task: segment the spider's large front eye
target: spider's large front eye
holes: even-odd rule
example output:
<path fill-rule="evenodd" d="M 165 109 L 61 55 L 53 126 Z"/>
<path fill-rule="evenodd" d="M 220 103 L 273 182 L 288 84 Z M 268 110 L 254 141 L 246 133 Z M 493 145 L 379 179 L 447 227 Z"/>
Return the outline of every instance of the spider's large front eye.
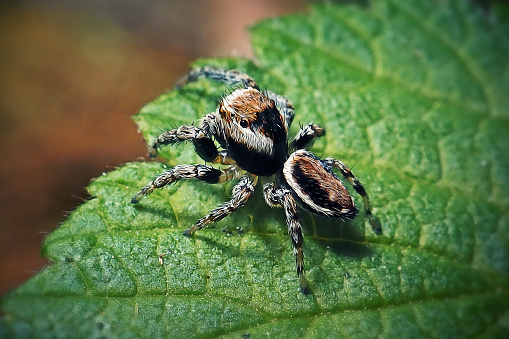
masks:
<path fill-rule="evenodd" d="M 240 121 L 240 126 L 244 128 L 247 128 L 248 126 L 249 125 L 247 120 L 243 119 Z"/>

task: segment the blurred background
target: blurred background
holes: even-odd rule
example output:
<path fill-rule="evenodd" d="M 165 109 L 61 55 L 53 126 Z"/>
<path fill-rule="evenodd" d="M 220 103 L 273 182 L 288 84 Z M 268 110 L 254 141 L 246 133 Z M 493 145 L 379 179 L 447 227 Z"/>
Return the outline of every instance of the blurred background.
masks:
<path fill-rule="evenodd" d="M 174 85 L 175 81 L 188 70 L 189 63 L 198 58 L 224 56 L 253 57 L 246 27 L 261 19 L 288 13 L 305 11 L 308 2 L 303 0 L 243 0 L 179 1 L 48 0 L 43 1 L 2 1 L 0 8 L 0 286 L 1 296 L 26 280 L 48 263 L 40 257 L 41 243 L 46 234 L 56 228 L 88 195 L 85 189 L 91 179 L 126 162 L 138 160 L 146 154 L 146 147 L 131 118 L 143 105 Z"/>

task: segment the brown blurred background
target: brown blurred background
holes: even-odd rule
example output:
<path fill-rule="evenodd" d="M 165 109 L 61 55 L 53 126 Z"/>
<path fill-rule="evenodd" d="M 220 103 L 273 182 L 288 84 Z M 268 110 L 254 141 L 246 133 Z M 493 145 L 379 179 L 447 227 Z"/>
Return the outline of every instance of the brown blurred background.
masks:
<path fill-rule="evenodd" d="M 221 56 L 239 56 L 253 58 L 246 27 L 263 18 L 306 10 L 306 0 L 271 1 L 267 0 L 158 1 L 68 0 L 46 0 L 43 4 L 39 1 L 4 1 L 0 7 L 0 263 L 0 296 L 25 281 L 47 263 L 39 254 L 43 237 L 65 219 L 66 215 L 88 197 L 85 188 L 91 179 L 126 162 L 137 160 L 146 154 L 146 147 L 131 118 L 143 105 L 173 85 L 177 78 L 187 71 L 190 62 L 197 58 Z"/>

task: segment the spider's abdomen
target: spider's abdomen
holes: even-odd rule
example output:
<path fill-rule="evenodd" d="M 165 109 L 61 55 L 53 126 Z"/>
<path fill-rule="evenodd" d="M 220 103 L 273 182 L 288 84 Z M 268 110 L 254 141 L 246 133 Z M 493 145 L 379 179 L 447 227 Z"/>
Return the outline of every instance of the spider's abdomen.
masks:
<path fill-rule="evenodd" d="M 290 155 L 283 168 L 284 178 L 304 207 L 312 212 L 329 217 L 336 217 L 346 219 L 355 217 L 358 213 L 353 203 L 353 199 L 343 184 L 329 168 L 319 159 L 309 152 L 304 150 L 299 150 Z"/>

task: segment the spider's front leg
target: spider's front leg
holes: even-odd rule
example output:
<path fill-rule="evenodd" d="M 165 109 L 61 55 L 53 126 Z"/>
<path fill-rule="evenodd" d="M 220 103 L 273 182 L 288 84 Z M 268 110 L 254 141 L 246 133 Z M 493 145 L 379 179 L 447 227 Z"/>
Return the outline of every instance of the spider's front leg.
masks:
<path fill-rule="evenodd" d="M 216 222 L 221 220 L 243 206 L 252 195 L 254 191 L 254 183 L 247 177 L 242 177 L 238 184 L 234 186 L 232 193 L 231 199 L 212 211 L 206 216 L 201 219 L 194 225 L 183 232 L 183 236 L 190 236 L 196 231 L 201 229 L 207 226 L 211 223 Z"/>
<path fill-rule="evenodd" d="M 195 178 L 210 183 L 221 183 L 233 179 L 238 178 L 241 174 L 237 166 L 232 166 L 224 170 L 220 170 L 210 166 L 202 165 L 178 165 L 163 173 L 142 189 L 132 198 L 131 203 L 138 203 L 144 196 L 148 195 L 158 188 L 161 188 L 169 184 L 175 183 L 180 180 L 185 180 Z"/>
<path fill-rule="evenodd" d="M 368 194 L 364 187 L 351 171 L 344 163 L 339 160 L 329 157 L 324 160 L 324 163 L 331 168 L 333 167 L 338 169 L 342 174 L 350 183 L 356 191 L 363 199 L 365 213 L 367 217 L 373 231 L 377 234 L 381 234 L 382 231 L 380 221 L 373 216 Z"/>
<path fill-rule="evenodd" d="M 304 259 L 302 247 L 303 242 L 303 238 L 300 220 L 299 221 L 296 203 L 290 191 L 286 189 L 280 188 L 275 189 L 272 183 L 266 183 L 263 188 L 265 200 L 270 207 L 283 207 L 285 211 L 288 230 L 288 234 L 290 235 L 294 249 L 294 253 L 296 262 L 296 270 L 299 278 L 301 291 L 305 294 L 309 294 L 309 288 L 305 280 L 304 273 Z"/>
<path fill-rule="evenodd" d="M 184 125 L 179 127 L 179 128 L 167 131 L 158 136 L 154 143 L 153 143 L 149 149 L 149 155 L 154 158 L 157 154 L 159 147 L 163 145 L 171 145 L 190 140 L 192 140 L 198 154 L 203 160 L 211 162 L 218 156 L 218 151 L 210 135 L 210 124 L 213 123 L 213 114 L 208 114 L 202 121 L 201 127 L 197 127 L 192 125 Z"/>

